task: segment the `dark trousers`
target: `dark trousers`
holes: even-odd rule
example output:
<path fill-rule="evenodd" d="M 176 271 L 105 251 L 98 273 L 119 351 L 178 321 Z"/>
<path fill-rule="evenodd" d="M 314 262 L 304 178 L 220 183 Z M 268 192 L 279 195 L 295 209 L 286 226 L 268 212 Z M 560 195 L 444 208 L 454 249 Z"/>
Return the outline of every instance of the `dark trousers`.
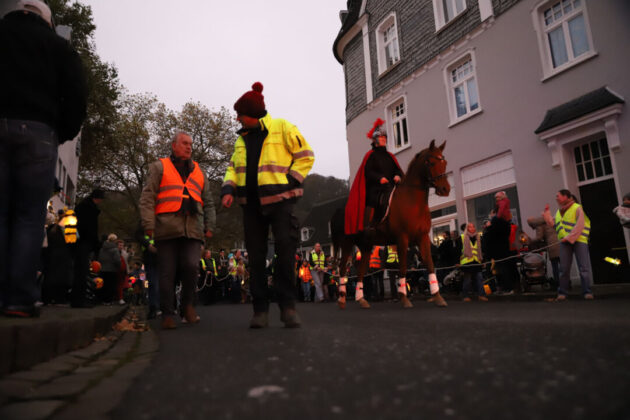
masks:
<path fill-rule="evenodd" d="M 193 304 L 196 282 L 199 275 L 199 261 L 201 249 L 201 243 L 199 240 L 187 238 L 176 238 L 156 242 L 158 253 L 159 291 L 159 296 L 160 308 L 164 315 L 175 315 L 175 291 L 176 277 L 180 281 L 182 286 L 181 293 L 181 307 Z"/>
<path fill-rule="evenodd" d="M 47 125 L 39 122 L 22 120 L 0 119 L 0 304 L 6 306 L 11 305 L 30 306 L 40 299 L 40 288 L 37 282 L 37 270 L 44 234 L 46 204 L 52 192 L 57 154 L 58 139 L 55 131 Z"/>
<path fill-rule="evenodd" d="M 159 274 L 156 262 L 145 262 L 145 270 L 146 278 L 149 284 L 148 297 L 149 305 L 150 309 L 155 310 L 159 308 L 160 299 L 159 298 Z"/>
<path fill-rule="evenodd" d="M 273 280 L 280 308 L 294 309 L 297 296 L 297 292 L 295 280 L 295 254 L 298 243 L 298 220 L 293 214 L 294 203 L 284 201 L 265 206 L 261 206 L 257 204 L 248 204 L 243 207 L 245 242 L 249 257 L 250 269 L 250 289 L 252 296 L 254 312 L 267 312 L 271 295 L 267 282 L 267 276 L 265 267 L 268 248 L 269 227 L 273 233 L 275 253 L 277 257 L 273 275 Z"/>
<path fill-rule="evenodd" d="M 101 276 L 103 280 L 103 286 L 100 290 L 99 297 L 103 303 L 110 303 L 113 301 L 116 290 L 117 284 L 117 272 L 102 272 Z"/>
<path fill-rule="evenodd" d="M 71 297 L 70 296 L 71 303 L 80 304 L 86 300 L 88 276 L 89 272 L 90 256 L 92 252 L 92 246 L 83 240 L 79 239 L 71 248 L 73 256 L 73 265 L 74 263 Z M 104 273 L 99 273 L 104 280 L 104 288 L 105 286 L 105 280 Z M 108 301 L 112 301 L 110 297 Z"/>

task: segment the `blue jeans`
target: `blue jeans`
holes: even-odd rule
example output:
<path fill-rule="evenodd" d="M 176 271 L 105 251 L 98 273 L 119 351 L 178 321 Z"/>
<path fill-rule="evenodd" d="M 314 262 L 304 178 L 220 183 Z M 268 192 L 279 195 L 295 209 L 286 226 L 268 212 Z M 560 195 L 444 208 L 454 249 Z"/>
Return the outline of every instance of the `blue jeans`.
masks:
<path fill-rule="evenodd" d="M 477 296 L 485 296 L 485 292 L 483 288 L 483 276 L 480 270 L 463 269 L 463 273 L 464 275 L 462 287 L 462 292 L 464 297 Z"/>
<path fill-rule="evenodd" d="M 588 245 L 581 242 L 576 242 L 573 244 L 566 242 L 560 242 L 560 279 L 559 283 L 558 294 L 564 295 L 568 295 L 568 291 L 570 282 L 570 273 L 574 254 L 578 266 L 582 290 L 583 295 L 592 293 L 591 288 L 592 283 L 591 274 L 591 265 Z"/>
<path fill-rule="evenodd" d="M 305 302 L 310 301 L 310 299 L 311 287 L 310 282 L 302 282 L 302 288 Z"/>
<path fill-rule="evenodd" d="M 37 268 L 44 236 L 44 228 L 47 202 L 51 195 L 54 183 L 54 175 L 57 157 L 58 141 L 56 131 L 44 123 L 22 120 L 0 119 L 0 303 L 4 306 L 14 305 L 30 306 L 40 299 L 41 291 L 37 283 Z"/>

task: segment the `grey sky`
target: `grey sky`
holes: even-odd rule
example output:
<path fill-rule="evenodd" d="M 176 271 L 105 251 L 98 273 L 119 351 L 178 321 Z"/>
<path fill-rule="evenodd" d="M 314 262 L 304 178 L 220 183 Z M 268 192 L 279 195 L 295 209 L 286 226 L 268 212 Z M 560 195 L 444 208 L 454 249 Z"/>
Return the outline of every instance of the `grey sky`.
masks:
<path fill-rule="evenodd" d="M 121 82 L 131 93 L 152 92 L 171 109 L 179 110 L 186 101 L 194 100 L 214 109 L 224 106 L 232 110 L 233 103 L 258 80 L 265 86 L 263 92 L 268 111 L 272 116 L 284 118 L 297 125 L 314 150 L 317 158 L 312 172 L 345 179 L 349 176 L 345 123 L 345 92 L 342 67 L 332 55 L 332 44 L 340 27 L 338 11 L 346 8 L 346 0 L 322 0 L 315 2 L 288 0 L 270 0 L 266 1 L 244 0 L 225 1 L 207 0 L 79 0 L 91 6 L 97 30 L 95 36 L 97 51 L 103 60 L 114 63 L 118 69 Z"/>

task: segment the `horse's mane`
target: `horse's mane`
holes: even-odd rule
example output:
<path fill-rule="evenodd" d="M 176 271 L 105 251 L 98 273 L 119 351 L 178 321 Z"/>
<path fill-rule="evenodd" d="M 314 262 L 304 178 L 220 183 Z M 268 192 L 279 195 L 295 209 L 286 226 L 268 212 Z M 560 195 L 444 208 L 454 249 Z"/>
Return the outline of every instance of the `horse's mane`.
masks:
<path fill-rule="evenodd" d="M 416 170 L 424 161 L 424 159 L 423 159 L 430 149 L 426 148 L 416 154 L 409 164 L 406 172 L 405 175 L 409 174 Z"/>

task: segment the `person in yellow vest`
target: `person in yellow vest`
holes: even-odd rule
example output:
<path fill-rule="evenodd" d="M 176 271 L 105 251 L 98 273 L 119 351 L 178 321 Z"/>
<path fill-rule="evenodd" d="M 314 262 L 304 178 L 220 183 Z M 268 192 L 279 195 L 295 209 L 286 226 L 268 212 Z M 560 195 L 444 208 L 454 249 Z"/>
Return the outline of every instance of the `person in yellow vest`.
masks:
<path fill-rule="evenodd" d="M 556 201 L 559 207 L 554 218 L 551 217 L 549 205 L 546 205 L 543 215 L 548 225 L 555 227 L 560 243 L 560 277 L 557 297 L 552 301 L 563 301 L 567 299 L 570 282 L 570 274 L 572 262 L 574 255 L 577 262 L 581 281 L 582 292 L 584 299 L 590 300 L 594 298 L 592 291 L 591 266 L 588 243 L 591 225 L 590 221 L 583 209 L 569 190 L 563 189 L 556 193 Z"/>
<path fill-rule="evenodd" d="M 162 312 L 162 329 L 172 329 L 176 327 L 174 302 L 175 278 L 177 275 L 182 284 L 181 301 L 184 317 L 189 324 L 197 323 L 199 319 L 193 307 L 195 288 L 199 267 L 199 251 L 205 238 L 211 238 L 215 223 L 215 210 L 207 177 L 196 162 L 192 160 L 192 139 L 189 134 L 180 131 L 175 134 L 172 141 L 172 155 L 152 163 L 149 168 L 149 175 L 140 199 L 140 210 L 142 226 L 147 236 L 154 238 L 158 256 L 160 305 Z"/>
<path fill-rule="evenodd" d="M 481 238 L 473 223 L 468 223 L 464 232 L 457 241 L 457 245 L 461 251 L 459 264 L 464 276 L 462 288 L 463 298 L 464 302 L 471 302 L 471 296 L 476 295 L 479 301 L 488 301 L 483 288 L 483 278 L 481 272 L 481 264 L 483 260 L 481 246 Z"/>
<path fill-rule="evenodd" d="M 320 243 L 316 243 L 309 257 L 313 282 L 315 289 L 315 302 L 320 303 L 325 301 L 324 290 L 324 285 L 325 259 L 326 258 L 324 253 L 321 249 Z"/>
<path fill-rule="evenodd" d="M 301 322 L 295 309 L 297 290 L 295 279 L 295 252 L 298 245 L 298 221 L 294 213 L 295 201 L 304 194 L 302 184 L 314 162 L 314 152 L 295 126 L 284 119 L 272 118 L 267 112 L 262 93 L 263 85 L 257 82 L 252 85 L 252 89 L 241 96 L 234 105 L 238 120 L 242 127 L 234 146 L 234 151 L 225 174 L 221 192 L 223 206 L 229 208 L 235 200 L 242 205 L 246 248 L 250 256 L 251 290 L 254 314 L 250 322 L 250 328 L 263 328 L 268 326 L 268 312 L 271 295 L 265 269 L 270 226 L 275 240 L 275 252 L 278 257 L 272 276 L 281 312 L 281 321 L 289 328 L 300 327 Z"/>
<path fill-rule="evenodd" d="M 385 268 L 387 268 L 387 276 L 389 280 L 390 288 L 390 295 L 392 300 L 397 301 L 398 299 L 397 285 L 398 279 L 399 261 L 397 249 L 397 245 L 390 245 L 386 248 L 387 250 Z"/>

